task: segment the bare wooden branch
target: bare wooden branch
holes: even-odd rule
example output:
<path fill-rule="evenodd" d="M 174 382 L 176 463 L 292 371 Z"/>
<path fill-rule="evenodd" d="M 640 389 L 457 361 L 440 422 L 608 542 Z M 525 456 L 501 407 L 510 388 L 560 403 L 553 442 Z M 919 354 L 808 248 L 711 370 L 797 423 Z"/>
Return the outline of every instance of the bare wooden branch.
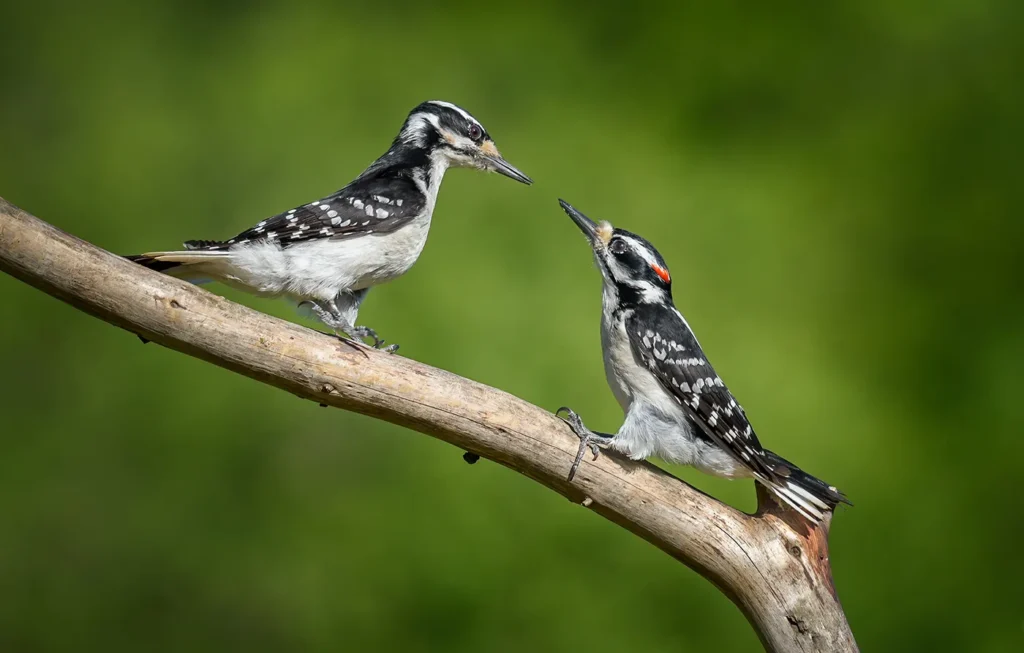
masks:
<path fill-rule="evenodd" d="M 832 584 L 827 543 L 829 522 L 816 529 L 759 490 L 759 513 L 749 516 L 717 501 L 648 463 L 634 463 L 609 454 L 583 464 L 572 485 L 564 480 L 579 443 L 566 426 L 549 412 L 501 391 L 396 355 L 371 352 L 366 356 L 324 334 L 251 310 L 184 282 L 145 269 L 58 230 L 0 199 L 0 269 L 86 312 L 164 346 L 186 353 L 316 402 L 380 418 L 435 437 L 506 466 L 583 505 L 650 542 L 710 580 L 742 610 L 769 651 L 857 651 L 857 647 Z"/>

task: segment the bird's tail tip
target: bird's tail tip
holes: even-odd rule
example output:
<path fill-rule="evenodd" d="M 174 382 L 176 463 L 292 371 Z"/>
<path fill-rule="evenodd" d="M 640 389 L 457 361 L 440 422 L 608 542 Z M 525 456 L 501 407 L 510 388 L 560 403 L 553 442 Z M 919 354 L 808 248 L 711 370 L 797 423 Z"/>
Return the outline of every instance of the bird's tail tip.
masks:
<path fill-rule="evenodd" d="M 147 268 L 159 272 L 166 272 L 183 264 L 181 262 L 161 260 L 146 254 L 130 255 L 123 257 L 128 260 L 134 262 Z"/>
<path fill-rule="evenodd" d="M 843 493 L 833 486 L 803 471 L 799 467 L 770 451 L 766 451 L 767 460 L 773 471 L 774 479 L 765 483 L 778 497 L 805 517 L 815 523 L 819 522 L 840 503 L 852 504 Z"/>

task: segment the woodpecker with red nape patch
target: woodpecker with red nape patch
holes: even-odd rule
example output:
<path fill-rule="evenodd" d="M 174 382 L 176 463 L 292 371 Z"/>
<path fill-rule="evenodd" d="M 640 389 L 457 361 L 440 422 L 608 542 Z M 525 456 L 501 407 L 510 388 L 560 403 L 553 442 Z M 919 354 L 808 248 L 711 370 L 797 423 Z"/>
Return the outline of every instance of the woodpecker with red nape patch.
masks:
<path fill-rule="evenodd" d="M 503 159 L 483 125 L 462 108 L 447 102 L 428 100 L 411 111 L 390 148 L 351 183 L 331 195 L 268 218 L 227 241 L 192 240 L 184 243 L 185 250 L 152 252 L 128 258 L 146 267 L 198 283 L 215 280 L 257 295 L 289 297 L 304 305 L 346 342 L 363 345 L 358 339 L 371 338 L 376 349 L 384 345 L 373 329 L 355 324 L 358 311 L 370 288 L 401 276 L 412 267 L 425 245 L 441 181 L 448 167 L 464 167 L 497 172 L 527 185 L 533 181 Z M 394 351 L 398 345 L 389 345 L 385 351 Z"/>
<path fill-rule="evenodd" d="M 847 498 L 834 487 L 800 470 L 797 466 L 762 447 L 743 410 L 712 367 L 684 317 L 673 304 L 669 268 L 658 251 L 644 238 L 604 222 L 596 223 L 560 199 L 561 206 L 586 236 L 604 278 L 601 335 L 607 381 L 627 416 L 616 435 L 591 432 L 575 412 L 563 406 L 557 411 L 580 439 L 580 447 L 567 479 L 572 480 L 588 447 L 596 460 L 600 448 L 610 448 L 636 460 L 657 456 L 671 463 L 690 465 L 713 475 L 728 478 L 752 477 L 809 520 L 816 523 Z"/>

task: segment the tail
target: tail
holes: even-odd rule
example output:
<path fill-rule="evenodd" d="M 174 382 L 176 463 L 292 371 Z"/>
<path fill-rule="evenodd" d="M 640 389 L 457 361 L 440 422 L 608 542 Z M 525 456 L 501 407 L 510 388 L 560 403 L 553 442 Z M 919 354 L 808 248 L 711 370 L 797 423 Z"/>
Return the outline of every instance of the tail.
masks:
<path fill-rule="evenodd" d="M 164 261 L 147 254 L 135 255 L 124 256 L 128 260 L 139 264 L 145 267 L 158 272 L 166 272 L 183 264 L 179 262 L 169 261 Z"/>
<path fill-rule="evenodd" d="M 231 255 L 226 251 L 183 250 L 179 251 L 153 252 L 137 255 L 126 256 L 125 258 L 152 270 L 165 273 L 197 283 L 209 279 L 210 266 L 205 266 L 201 264 L 222 262 Z"/>
<path fill-rule="evenodd" d="M 806 518 L 815 523 L 821 522 L 826 512 L 832 511 L 840 503 L 852 504 L 843 493 L 819 479 L 804 472 L 795 465 L 775 453 L 765 450 L 765 461 L 773 472 L 773 479 L 759 479 L 780 498 Z"/>

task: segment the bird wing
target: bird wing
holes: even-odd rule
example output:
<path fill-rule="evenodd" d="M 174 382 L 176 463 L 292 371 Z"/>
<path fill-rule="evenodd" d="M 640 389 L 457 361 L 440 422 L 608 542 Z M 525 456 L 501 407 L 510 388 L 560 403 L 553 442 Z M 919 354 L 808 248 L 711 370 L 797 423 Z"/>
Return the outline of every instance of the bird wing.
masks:
<path fill-rule="evenodd" d="M 210 241 L 196 240 L 185 242 L 186 249 L 210 251 L 226 250 L 236 245 L 263 240 L 277 242 L 283 248 L 315 239 L 348 239 L 373 234 L 391 233 L 406 225 L 425 209 L 425 198 L 410 178 L 377 178 L 363 181 L 359 180 L 322 199 L 267 218 L 251 228 L 226 241 Z"/>
<path fill-rule="evenodd" d="M 625 324 L 633 352 L 637 359 L 654 374 L 663 388 L 676 399 L 704 435 L 757 475 L 767 479 L 774 479 L 776 475 L 769 464 L 764 451 L 743 410 L 710 364 L 691 329 L 676 308 L 640 305 L 626 319 Z"/>

